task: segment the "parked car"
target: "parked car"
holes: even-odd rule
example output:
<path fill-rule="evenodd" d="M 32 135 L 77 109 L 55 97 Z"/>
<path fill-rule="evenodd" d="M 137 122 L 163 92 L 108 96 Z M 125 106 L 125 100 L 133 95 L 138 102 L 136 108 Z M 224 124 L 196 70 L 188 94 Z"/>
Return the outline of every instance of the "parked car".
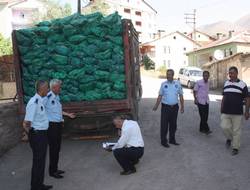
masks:
<path fill-rule="evenodd" d="M 187 86 L 189 88 L 193 88 L 195 84 L 198 80 L 202 79 L 202 75 L 203 71 L 200 68 L 196 67 L 184 67 L 186 68 L 181 68 L 179 71 L 178 76 L 178 80 L 179 80 L 181 84 Z"/>

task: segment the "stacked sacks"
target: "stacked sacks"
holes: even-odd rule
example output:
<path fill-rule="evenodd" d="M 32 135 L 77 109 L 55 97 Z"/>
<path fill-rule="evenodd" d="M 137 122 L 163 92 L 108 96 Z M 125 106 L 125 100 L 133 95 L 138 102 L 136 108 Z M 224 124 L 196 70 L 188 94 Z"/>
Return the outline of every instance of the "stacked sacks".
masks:
<path fill-rule="evenodd" d="M 28 29 L 24 29 L 16 31 L 16 36 L 22 64 L 22 78 L 25 103 L 34 93 L 34 84 L 37 79 L 42 79 L 49 80 L 53 78 L 61 79 L 63 82 L 62 94 L 61 98 L 63 102 L 76 101 L 84 101 L 106 99 L 122 99 L 126 98 L 125 74 L 123 49 L 122 28 L 121 18 L 116 12 L 104 18 L 100 12 L 88 15 L 83 15 L 75 14 L 65 18 L 41 22 L 36 27 Z"/>

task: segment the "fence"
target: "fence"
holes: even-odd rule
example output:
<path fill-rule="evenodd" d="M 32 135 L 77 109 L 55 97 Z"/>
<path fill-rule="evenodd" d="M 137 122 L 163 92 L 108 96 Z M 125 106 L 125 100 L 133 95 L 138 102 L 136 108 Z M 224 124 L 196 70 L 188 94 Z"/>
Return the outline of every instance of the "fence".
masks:
<path fill-rule="evenodd" d="M 16 88 L 15 75 L 15 71 L 13 61 L 13 56 L 3 56 L 1 57 L 0 58 L 0 103 L 8 101 L 15 101 L 16 99 Z"/>

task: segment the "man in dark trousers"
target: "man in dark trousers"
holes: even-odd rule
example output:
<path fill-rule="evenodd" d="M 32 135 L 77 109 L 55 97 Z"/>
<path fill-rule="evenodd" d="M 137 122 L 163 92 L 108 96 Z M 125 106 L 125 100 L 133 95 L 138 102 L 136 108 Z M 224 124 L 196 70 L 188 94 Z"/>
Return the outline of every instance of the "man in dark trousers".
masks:
<path fill-rule="evenodd" d="M 36 94 L 29 101 L 26 107 L 26 113 L 23 125 L 25 131 L 28 135 L 30 144 L 33 154 L 33 158 L 31 178 L 31 190 L 47 190 L 53 187 L 50 185 L 44 185 L 44 173 L 46 160 L 47 142 L 48 144 L 47 135 L 47 131 L 49 124 L 48 119 L 45 108 L 43 104 L 42 97 L 46 97 L 48 90 L 48 82 L 40 80 L 36 84 Z"/>
<path fill-rule="evenodd" d="M 136 172 L 135 164 L 137 164 L 144 153 L 144 143 L 139 125 L 136 121 L 124 119 L 126 118 L 122 116 L 117 116 L 113 118 L 113 122 L 116 128 L 121 130 L 121 135 L 118 141 L 112 148 L 114 156 L 123 169 L 123 171 L 119 174 L 124 175 L 129 175 Z"/>
<path fill-rule="evenodd" d="M 50 91 L 44 99 L 44 104 L 48 115 L 49 123 L 48 135 L 49 151 L 49 161 L 50 159 L 49 168 L 49 174 L 50 176 L 58 179 L 64 177 L 60 174 L 62 174 L 66 172 L 58 169 L 59 156 L 61 145 L 62 133 L 63 119 L 63 115 L 67 116 L 71 118 L 75 118 L 75 115 L 71 113 L 63 112 L 62 109 L 62 104 L 61 106 L 59 95 L 61 90 L 61 86 L 62 82 L 60 80 L 56 79 L 52 79 L 50 82 Z"/>
<path fill-rule="evenodd" d="M 173 79 L 174 75 L 174 70 L 168 68 L 167 73 L 167 81 L 163 82 L 160 89 L 158 98 L 157 99 L 155 106 L 153 107 L 153 111 L 156 111 L 160 103 L 162 104 L 161 111 L 161 143 L 163 147 L 169 148 L 169 146 L 167 136 L 168 130 L 169 132 L 169 143 L 175 145 L 180 145 L 176 141 L 175 137 L 175 133 L 177 128 L 177 119 L 179 107 L 178 102 L 178 96 L 180 100 L 180 110 L 182 114 L 184 111 L 184 106 L 183 91 L 181 85 L 179 81 Z"/>
<path fill-rule="evenodd" d="M 210 129 L 207 122 L 208 118 L 209 110 L 209 80 L 208 82 L 209 77 L 209 73 L 208 71 L 204 71 L 203 74 L 203 79 L 197 81 L 194 87 L 193 92 L 194 98 L 194 102 L 198 107 L 200 118 L 200 132 L 203 133 L 207 134 L 207 135 L 211 133 Z"/>

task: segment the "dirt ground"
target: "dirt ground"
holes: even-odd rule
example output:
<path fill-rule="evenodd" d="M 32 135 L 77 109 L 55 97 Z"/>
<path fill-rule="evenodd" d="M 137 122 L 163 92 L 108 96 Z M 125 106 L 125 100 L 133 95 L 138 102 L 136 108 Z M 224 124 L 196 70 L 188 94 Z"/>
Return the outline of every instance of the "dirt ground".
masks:
<path fill-rule="evenodd" d="M 192 92 L 188 89 L 184 89 L 185 105 L 185 111 L 183 115 L 179 113 L 178 122 L 178 128 L 176 136 L 177 141 L 182 145 L 178 146 L 172 146 L 168 149 L 161 146 L 159 137 L 160 125 L 160 108 L 155 112 L 152 111 L 158 92 L 162 80 L 143 76 L 142 78 L 144 94 L 140 104 L 140 124 L 145 143 L 145 153 L 141 161 L 137 166 L 137 173 L 127 176 L 122 176 L 118 173 L 122 170 L 115 160 L 112 154 L 103 150 L 101 146 L 103 141 L 82 141 L 64 140 L 63 142 L 60 160 L 60 169 L 67 170 L 63 179 L 58 179 L 50 178 L 46 168 L 46 174 L 45 183 L 54 185 L 54 190 L 164 190 L 248 190 L 250 187 L 250 147 L 249 143 L 250 131 L 250 126 L 249 121 L 243 123 L 242 140 L 242 144 L 239 155 L 235 156 L 231 156 L 231 151 L 225 148 L 225 140 L 220 127 L 220 115 L 219 110 L 221 95 L 210 94 L 210 107 L 209 124 L 213 133 L 209 136 L 200 134 L 198 131 L 199 120 L 197 107 L 193 105 Z M 27 143 L 21 143 L 0 158 L 0 178 L 1 190 L 22 190 L 29 189 L 30 177 L 30 172 L 32 161 L 31 149 Z"/>

